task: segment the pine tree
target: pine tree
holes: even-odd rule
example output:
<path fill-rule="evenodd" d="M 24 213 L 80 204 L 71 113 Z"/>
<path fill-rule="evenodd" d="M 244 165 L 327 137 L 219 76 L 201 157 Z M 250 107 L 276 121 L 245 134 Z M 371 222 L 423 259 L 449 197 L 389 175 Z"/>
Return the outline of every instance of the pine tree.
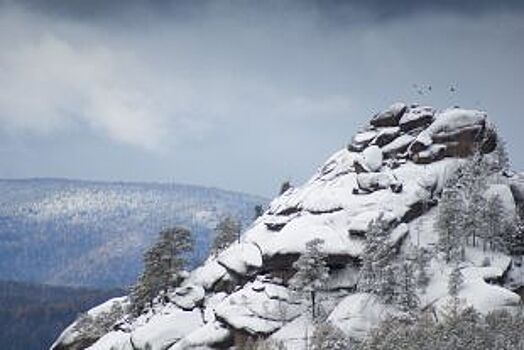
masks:
<path fill-rule="evenodd" d="M 456 263 L 449 276 L 448 287 L 448 291 L 450 295 L 454 298 L 456 298 L 461 287 L 464 281 L 462 273 L 460 267 Z"/>
<path fill-rule="evenodd" d="M 416 283 L 417 287 L 421 289 L 424 293 L 430 279 L 427 272 L 428 266 L 430 259 L 429 252 L 425 249 L 417 249 L 416 256 Z"/>
<path fill-rule="evenodd" d="M 114 302 L 109 310 L 101 312 L 95 315 L 91 315 L 88 313 L 84 313 L 79 316 L 75 322 L 73 327 L 74 331 L 78 333 L 77 339 L 97 339 L 111 331 L 115 323 L 123 317 L 125 312 L 120 303 Z"/>
<path fill-rule="evenodd" d="M 324 350 L 328 349 L 333 350 L 346 350 L 350 349 L 350 341 L 348 337 L 336 326 L 329 322 L 324 322 L 317 324 L 313 333 L 311 344 L 311 350 Z"/>
<path fill-rule="evenodd" d="M 362 256 L 362 265 L 359 275 L 358 289 L 360 292 L 373 293 L 379 296 L 385 302 L 390 303 L 394 301 L 395 295 L 395 270 L 393 265 L 394 253 L 389 241 L 389 237 L 390 229 L 382 214 L 379 217 L 371 222 L 367 235 Z"/>
<path fill-rule="evenodd" d="M 307 242 L 305 251 L 293 264 L 293 268 L 297 271 L 290 281 L 290 286 L 297 291 L 302 292 L 309 293 L 311 304 L 312 318 L 316 318 L 316 300 L 315 302 L 316 293 L 323 288 L 328 278 L 329 269 L 327 265 L 327 255 L 321 250 L 324 240 L 318 238 Z"/>
<path fill-rule="evenodd" d="M 506 147 L 506 143 L 505 141 L 500 134 L 500 132 L 497 132 L 497 143 L 494 153 L 495 151 L 496 160 L 495 169 L 496 171 L 505 172 L 509 171 L 510 167 L 510 159 L 507 152 Z"/>
<path fill-rule="evenodd" d="M 132 314 L 138 315 L 148 303 L 152 303 L 154 298 L 162 292 L 166 292 L 171 288 L 179 284 L 182 278 L 181 275 L 187 264 L 187 255 L 193 248 L 193 239 L 190 231 L 181 227 L 176 227 L 163 230 L 159 233 L 159 237 L 152 247 L 147 250 L 144 255 L 144 269 L 137 282 L 132 288 L 130 294 Z"/>
<path fill-rule="evenodd" d="M 464 233 L 467 238 L 471 237 L 473 246 L 476 246 L 476 238 L 484 232 L 485 228 L 485 221 L 483 215 L 486 204 L 486 200 L 483 195 L 487 188 L 487 184 L 486 180 L 490 173 L 489 166 L 487 162 L 480 151 L 476 151 L 463 168 L 462 176 L 459 180 L 458 186 L 461 190 L 465 202 L 464 221 Z"/>
<path fill-rule="evenodd" d="M 254 210 L 255 214 L 254 215 L 254 220 L 258 219 L 259 217 L 263 215 L 264 211 L 263 206 L 259 204 L 257 205 L 255 205 Z"/>
<path fill-rule="evenodd" d="M 509 253 L 513 256 L 518 257 L 524 257 L 524 222 L 522 219 L 518 218 L 515 223 L 514 223 L 506 229 L 505 232 L 510 232 L 506 240 L 506 245 L 508 248 Z"/>
<path fill-rule="evenodd" d="M 288 190 L 292 188 L 290 181 L 284 181 L 281 185 L 279 194 L 281 195 L 288 191 Z"/>
<path fill-rule="evenodd" d="M 504 227 L 502 207 L 502 202 L 499 196 L 495 195 L 487 201 L 487 205 L 484 211 L 485 226 L 485 230 L 483 236 L 483 250 L 485 251 L 489 242 L 490 248 L 494 248 L 500 251 L 505 251 L 504 233 L 503 232 Z"/>
<path fill-rule="evenodd" d="M 401 311 L 409 313 L 413 313 L 417 308 L 419 304 L 419 299 L 416 293 L 416 284 L 413 264 L 408 261 L 404 261 L 400 266 L 398 273 L 397 292 L 397 303 Z"/>
<path fill-rule="evenodd" d="M 444 188 L 438 208 L 438 215 L 435 223 L 437 231 L 439 235 L 438 248 L 440 252 L 444 253 L 446 262 L 458 260 L 461 254 L 461 249 L 463 249 L 464 240 L 461 236 L 464 226 L 462 209 L 463 207 L 463 202 L 461 194 L 456 185 L 451 185 L 451 186 Z"/>
<path fill-rule="evenodd" d="M 239 240 L 240 234 L 240 224 L 232 216 L 228 215 L 223 219 L 219 222 L 215 228 L 215 237 L 211 249 L 211 254 L 216 255 L 218 254 L 236 240 Z"/>

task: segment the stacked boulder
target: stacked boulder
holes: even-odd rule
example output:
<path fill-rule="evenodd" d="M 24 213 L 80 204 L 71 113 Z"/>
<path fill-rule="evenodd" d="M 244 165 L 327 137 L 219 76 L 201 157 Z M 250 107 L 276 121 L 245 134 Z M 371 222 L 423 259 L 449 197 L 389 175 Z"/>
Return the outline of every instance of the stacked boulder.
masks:
<path fill-rule="evenodd" d="M 381 216 L 390 229 L 389 242 L 400 255 L 403 246 L 415 240 L 420 247 L 433 249 L 438 239 L 432 228 L 434 213 L 429 209 L 436 204 L 445 183 L 467 156 L 478 150 L 486 154 L 493 152 L 497 143 L 496 135 L 483 112 L 456 108 L 439 111 L 431 107 L 397 103 L 372 117 L 368 125 L 354 137 L 348 147 L 335 153 L 306 184 L 296 188 L 291 188 L 272 201 L 267 211 L 244 232 L 242 238 L 189 274 L 180 287 L 171 293 L 169 305 L 158 305 L 124 327 L 107 334 L 89 349 L 103 349 L 102 345 L 113 344 L 116 349 L 134 349 L 133 344 L 144 344 L 148 327 L 154 322 L 156 328 L 176 328 L 181 331 L 162 332 L 158 330 L 149 334 L 163 334 L 148 343 L 157 345 L 153 349 L 186 349 L 202 347 L 224 347 L 242 344 L 246 339 L 263 337 L 281 340 L 308 322 L 305 316 L 308 304 L 296 296 L 289 282 L 294 273 L 293 262 L 305 251 L 307 242 L 321 238 L 331 276 L 323 292 L 327 317 L 349 336 L 361 337 L 392 307 L 383 305 L 374 296 L 355 292 L 366 237 L 372 221 Z M 470 278 L 463 296 L 473 305 L 486 305 L 483 295 L 489 297 L 490 308 L 515 306 L 520 302 L 517 295 L 506 289 L 486 283 L 486 278 L 505 276 L 510 258 L 502 255 L 488 271 L 472 262 Z M 432 292 L 420 297 L 424 308 L 443 303 L 447 295 L 446 280 L 442 275 L 450 270 L 439 260 L 434 260 L 431 278 Z M 523 182 L 496 191 L 505 193 L 508 211 L 518 206 L 514 199 L 524 200 Z M 420 238 L 418 228 L 422 217 L 427 227 Z M 61 337 L 67 339 L 75 338 L 69 333 Z M 176 337 L 164 337 L 169 333 Z M 295 344 L 292 348 L 304 348 Z"/>

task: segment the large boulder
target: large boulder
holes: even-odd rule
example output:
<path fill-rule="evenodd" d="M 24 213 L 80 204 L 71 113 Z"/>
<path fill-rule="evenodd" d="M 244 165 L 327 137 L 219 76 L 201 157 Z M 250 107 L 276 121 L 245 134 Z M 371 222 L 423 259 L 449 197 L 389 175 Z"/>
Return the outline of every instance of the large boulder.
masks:
<path fill-rule="evenodd" d="M 427 127 L 434 120 L 435 110 L 433 107 L 425 106 L 421 107 L 417 106 L 417 107 L 410 108 L 403 115 L 399 122 L 400 128 L 404 133 L 413 129 L 418 129 Z"/>
<path fill-rule="evenodd" d="M 178 341 L 197 329 L 203 326 L 202 318 L 199 310 L 187 311 L 174 309 L 158 314 L 153 315 L 145 324 L 136 328 L 131 334 L 131 341 L 134 347 L 140 349 L 145 349 L 149 346 L 151 350 L 161 350 L 166 349 L 173 345 Z"/>
<path fill-rule="evenodd" d="M 405 153 L 410 145 L 415 139 L 415 137 L 411 135 L 407 134 L 403 134 L 389 143 L 382 147 L 382 152 L 385 158 L 389 158 L 403 156 L 403 153 Z"/>
<path fill-rule="evenodd" d="M 372 145 L 363 150 L 361 157 L 356 159 L 354 164 L 356 169 L 360 172 L 374 172 L 379 171 L 382 166 L 383 158 L 383 154 L 380 148 L 376 145 Z"/>
<path fill-rule="evenodd" d="M 328 317 L 328 321 L 332 323 L 343 331 L 349 337 L 357 339 L 362 339 L 375 327 L 390 314 L 394 312 L 393 307 L 383 304 L 375 295 L 367 293 L 359 293 L 350 295 L 341 301 Z"/>
<path fill-rule="evenodd" d="M 251 283 L 247 283 L 243 288 L 227 297 L 216 309 L 216 315 L 217 319 L 235 329 L 240 330 L 253 335 L 261 335 L 270 334 L 281 328 L 283 324 L 291 321 L 296 318 L 303 312 L 299 302 L 294 301 L 290 291 L 286 287 L 270 283 L 256 281 Z"/>
<path fill-rule="evenodd" d="M 370 122 L 372 126 L 379 127 L 383 127 L 398 126 L 401 118 L 405 111 L 406 111 L 407 107 L 404 103 L 395 103 L 385 110 L 381 112 L 374 116 Z"/>

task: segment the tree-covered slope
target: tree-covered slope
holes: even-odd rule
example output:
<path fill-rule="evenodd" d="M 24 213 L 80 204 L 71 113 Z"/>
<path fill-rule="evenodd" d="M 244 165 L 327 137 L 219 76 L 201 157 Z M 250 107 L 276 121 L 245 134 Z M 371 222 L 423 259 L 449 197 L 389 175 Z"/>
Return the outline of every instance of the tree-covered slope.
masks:
<path fill-rule="evenodd" d="M 174 184 L 146 183 L 125 183 L 93 182 L 55 179 L 29 179 L 25 180 L 0 180 L 0 279 L 38 282 L 58 285 L 87 286 L 106 288 L 127 286 L 135 280 L 139 272 L 142 252 L 153 240 L 162 228 L 178 225 L 187 226 L 193 233 L 196 241 L 195 250 L 192 260 L 193 264 L 201 262 L 206 255 L 213 228 L 221 217 L 230 214 L 237 218 L 245 225 L 253 219 L 255 205 L 265 203 L 264 198 L 211 188 Z"/>

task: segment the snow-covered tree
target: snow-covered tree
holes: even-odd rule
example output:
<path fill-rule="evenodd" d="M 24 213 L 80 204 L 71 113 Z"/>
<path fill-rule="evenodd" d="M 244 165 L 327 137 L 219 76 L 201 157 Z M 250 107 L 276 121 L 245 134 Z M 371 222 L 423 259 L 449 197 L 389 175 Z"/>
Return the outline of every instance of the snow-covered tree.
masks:
<path fill-rule="evenodd" d="M 482 235 L 485 230 L 485 225 L 484 210 L 487 206 L 484 194 L 487 188 L 487 179 L 491 173 L 489 165 L 479 150 L 468 160 L 463 169 L 462 175 L 458 182 L 458 186 L 461 190 L 464 201 L 465 210 L 463 211 L 464 219 L 464 231 L 465 237 L 472 239 L 472 245 L 476 247 L 476 238 Z"/>
<path fill-rule="evenodd" d="M 513 223 L 507 223 L 506 226 L 505 231 L 507 235 L 506 241 L 506 245 L 508 250 L 511 255 L 516 256 L 524 257 L 524 221 L 519 218 Z"/>
<path fill-rule="evenodd" d="M 496 157 L 495 162 L 495 171 L 507 172 L 510 168 L 510 159 L 506 149 L 506 143 L 504 139 L 498 131 L 497 134 L 497 144 L 494 153 Z"/>
<path fill-rule="evenodd" d="M 463 350 L 491 350 L 495 349 L 514 350 L 524 349 L 524 337 L 522 337 L 522 330 L 524 326 L 524 318 L 520 315 L 513 315 L 506 311 L 496 311 L 489 314 L 484 317 L 474 309 L 466 307 L 449 314 L 440 322 L 435 322 L 431 318 L 421 317 L 412 322 L 390 316 L 386 319 L 364 339 L 363 343 L 355 347 L 359 350 L 440 350 L 444 349 Z"/>
<path fill-rule="evenodd" d="M 264 211 L 263 206 L 259 204 L 257 204 L 256 206 L 255 204 L 254 210 L 255 214 L 254 215 L 254 220 L 258 219 L 259 217 L 263 215 Z"/>
<path fill-rule="evenodd" d="M 279 194 L 281 195 L 283 194 L 293 187 L 290 181 L 284 181 L 281 185 Z"/>
<path fill-rule="evenodd" d="M 175 227 L 166 229 L 161 231 L 157 240 L 144 254 L 144 269 L 137 282 L 132 288 L 130 294 L 132 313 L 139 314 L 147 303 L 152 303 L 153 299 L 161 292 L 165 292 L 174 287 L 181 281 L 183 272 L 187 264 L 187 255 L 193 248 L 193 239 L 190 231 L 181 227 Z"/>
<path fill-rule="evenodd" d="M 439 203 L 437 219 L 435 223 L 439 237 L 438 244 L 438 250 L 444 254 L 446 262 L 460 259 L 462 249 L 463 251 L 464 240 L 461 233 L 462 233 L 464 227 L 463 212 L 464 203 L 460 191 L 456 185 L 450 185 L 444 189 Z"/>
<path fill-rule="evenodd" d="M 78 337 L 88 340 L 96 340 L 112 330 L 114 324 L 124 316 L 124 310 L 119 302 L 114 302 L 108 311 L 101 312 L 93 316 L 88 313 L 84 313 L 79 316 L 75 322 L 73 327 L 74 331 L 78 333 Z"/>
<path fill-rule="evenodd" d="M 448 291 L 450 295 L 454 298 L 456 298 L 461 287 L 464 281 L 462 273 L 460 268 L 458 264 L 455 264 L 449 276 L 448 285 Z"/>
<path fill-rule="evenodd" d="M 428 284 L 430 279 L 428 275 L 428 267 L 430 260 L 430 254 L 427 250 L 422 248 L 423 249 L 417 249 L 416 253 L 415 262 L 415 266 L 416 286 L 424 292 Z"/>
<path fill-rule="evenodd" d="M 485 229 L 482 235 L 483 241 L 483 250 L 486 251 L 488 243 L 489 243 L 490 248 L 494 248 L 501 251 L 505 251 L 504 227 L 505 229 L 504 218 L 502 208 L 503 208 L 501 198 L 497 195 L 495 195 L 487 200 L 487 204 L 484 211 Z"/>
<path fill-rule="evenodd" d="M 408 261 L 404 261 L 400 266 L 398 270 L 397 285 L 397 290 L 396 294 L 397 302 L 401 311 L 408 313 L 413 313 L 417 308 L 419 304 L 419 299 L 416 293 L 416 282 L 413 263 Z"/>
<path fill-rule="evenodd" d="M 294 289 L 300 292 L 308 293 L 311 301 L 311 310 L 313 320 L 316 316 L 316 308 L 317 308 L 315 299 L 317 291 L 322 289 L 328 278 L 329 269 L 327 265 L 327 255 L 322 250 L 324 240 L 318 238 L 307 242 L 305 252 L 293 263 L 293 267 L 296 271 L 295 275 L 290 280 L 290 286 Z"/>
<path fill-rule="evenodd" d="M 383 218 L 382 214 L 371 222 L 369 229 L 366 235 L 366 239 L 362 256 L 362 265 L 359 275 L 358 290 L 361 292 L 373 293 L 381 297 L 384 301 L 389 303 L 394 301 L 395 287 L 395 272 L 393 264 L 394 256 L 394 252 L 390 244 L 389 239 L 390 228 L 387 222 Z"/>
<path fill-rule="evenodd" d="M 239 240 L 241 228 L 239 223 L 232 216 L 228 215 L 219 222 L 215 228 L 215 237 L 211 247 L 211 254 L 216 255 L 227 247 L 236 240 Z"/>
<path fill-rule="evenodd" d="M 314 331 L 312 336 L 310 350 L 323 350 L 327 349 L 334 350 L 346 350 L 350 349 L 350 342 L 348 337 L 337 327 L 330 322 L 323 322 L 317 324 Z"/>

